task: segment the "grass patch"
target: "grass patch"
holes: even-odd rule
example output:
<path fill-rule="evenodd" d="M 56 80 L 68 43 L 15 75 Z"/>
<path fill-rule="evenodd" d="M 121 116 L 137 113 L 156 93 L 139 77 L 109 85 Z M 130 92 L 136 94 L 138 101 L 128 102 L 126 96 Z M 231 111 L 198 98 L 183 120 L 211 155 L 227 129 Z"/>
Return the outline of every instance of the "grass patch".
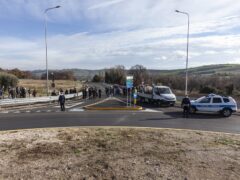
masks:
<path fill-rule="evenodd" d="M 220 143 L 220 145 L 233 146 L 239 146 L 240 148 L 240 141 L 227 138 L 221 137 L 223 138 L 216 138 L 214 142 L 219 145 Z"/>
<path fill-rule="evenodd" d="M 240 136 L 214 133 L 178 130 L 119 128 L 56 128 L 54 129 L 40 129 L 19 131 L 14 134 L 4 132 L 0 134 L 0 158 L 0 179 L 134 179 L 214 179 L 217 177 L 224 179 L 229 179 L 229 173 L 232 179 L 240 179 L 240 152 L 238 147 L 240 146 Z"/>

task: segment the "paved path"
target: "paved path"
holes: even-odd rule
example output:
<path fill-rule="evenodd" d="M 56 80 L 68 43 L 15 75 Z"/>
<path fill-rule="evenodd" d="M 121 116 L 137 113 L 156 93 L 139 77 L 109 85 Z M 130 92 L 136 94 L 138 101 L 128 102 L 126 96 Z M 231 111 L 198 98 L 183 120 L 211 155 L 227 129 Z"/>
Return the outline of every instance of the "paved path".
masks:
<path fill-rule="evenodd" d="M 182 118 L 181 113 L 181 109 L 176 107 L 164 108 L 146 106 L 146 109 L 141 111 L 83 111 L 82 106 L 92 103 L 98 100 L 89 100 L 85 101 L 74 102 L 77 106 L 71 106 L 64 112 L 59 111 L 59 107 L 51 106 L 52 107 L 39 108 L 31 110 L 20 110 L 15 112 L 1 113 L 0 116 L 0 130 L 7 130 L 31 128 L 56 127 L 83 126 L 126 126 L 149 127 L 178 128 L 185 129 L 189 129 L 213 131 L 217 131 L 233 133 L 240 133 L 240 115 L 238 114 L 233 115 L 229 118 L 224 118 L 219 115 L 213 114 L 199 114 L 193 115 L 188 119 Z M 78 106 L 77 103 L 81 103 Z"/>
<path fill-rule="evenodd" d="M 31 128 L 58 127 L 81 126 L 126 126 L 149 127 L 177 128 L 186 129 L 217 131 L 233 133 L 240 133 L 240 113 L 235 114 L 228 118 L 223 118 L 222 116 L 215 114 L 196 114 L 187 119 L 182 118 L 181 109 L 177 107 L 161 108 L 145 104 L 143 105 L 145 109 L 140 111 L 85 111 L 83 107 L 90 104 L 95 103 L 104 99 L 104 90 L 102 99 L 79 100 L 69 100 L 66 104 L 66 112 L 61 112 L 58 103 L 50 103 L 35 107 L 36 106 L 28 106 L 24 108 L 17 108 L 9 110 L 0 110 L 0 130 L 9 130 Z M 97 88 L 104 88 L 102 85 Z"/>

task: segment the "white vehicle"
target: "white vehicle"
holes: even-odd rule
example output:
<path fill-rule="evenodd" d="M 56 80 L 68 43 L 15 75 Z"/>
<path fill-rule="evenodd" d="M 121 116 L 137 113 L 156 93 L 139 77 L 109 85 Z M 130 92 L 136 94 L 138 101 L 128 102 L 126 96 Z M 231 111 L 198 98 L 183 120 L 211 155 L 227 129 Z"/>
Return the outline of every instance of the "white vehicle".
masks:
<path fill-rule="evenodd" d="M 232 113 L 237 111 L 237 104 L 235 100 L 231 97 L 226 97 L 218 95 L 212 94 L 207 95 L 209 96 L 205 96 L 200 98 L 196 100 L 191 101 L 191 112 L 195 113 L 196 111 L 203 112 L 216 112 L 221 113 L 224 117 L 228 117 L 231 116 Z"/>
<path fill-rule="evenodd" d="M 161 105 L 165 104 L 170 106 L 174 106 L 175 102 L 176 102 L 176 98 L 175 94 L 173 94 L 170 88 L 166 86 L 141 86 L 139 92 L 138 91 L 138 96 L 141 102 L 155 103 L 156 104 Z"/>

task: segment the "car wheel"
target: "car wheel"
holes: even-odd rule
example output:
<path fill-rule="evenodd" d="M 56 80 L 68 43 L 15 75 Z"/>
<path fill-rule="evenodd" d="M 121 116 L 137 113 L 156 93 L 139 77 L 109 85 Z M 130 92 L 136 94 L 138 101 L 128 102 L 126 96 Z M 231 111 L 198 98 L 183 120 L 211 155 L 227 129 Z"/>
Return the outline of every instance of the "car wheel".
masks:
<path fill-rule="evenodd" d="M 229 109 L 223 109 L 222 113 L 224 117 L 230 117 L 232 113 L 233 112 Z"/>
<path fill-rule="evenodd" d="M 191 113 L 195 114 L 197 110 L 196 109 L 195 107 L 190 107 L 190 113 Z"/>

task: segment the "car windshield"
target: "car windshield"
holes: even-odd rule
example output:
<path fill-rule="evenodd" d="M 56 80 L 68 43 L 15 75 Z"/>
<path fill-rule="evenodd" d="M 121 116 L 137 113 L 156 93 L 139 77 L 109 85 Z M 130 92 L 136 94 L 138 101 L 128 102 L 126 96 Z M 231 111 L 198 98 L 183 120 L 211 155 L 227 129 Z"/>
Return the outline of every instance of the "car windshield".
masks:
<path fill-rule="evenodd" d="M 171 88 L 156 88 L 158 89 L 158 93 L 161 94 L 172 94 L 171 90 L 169 89 Z"/>

